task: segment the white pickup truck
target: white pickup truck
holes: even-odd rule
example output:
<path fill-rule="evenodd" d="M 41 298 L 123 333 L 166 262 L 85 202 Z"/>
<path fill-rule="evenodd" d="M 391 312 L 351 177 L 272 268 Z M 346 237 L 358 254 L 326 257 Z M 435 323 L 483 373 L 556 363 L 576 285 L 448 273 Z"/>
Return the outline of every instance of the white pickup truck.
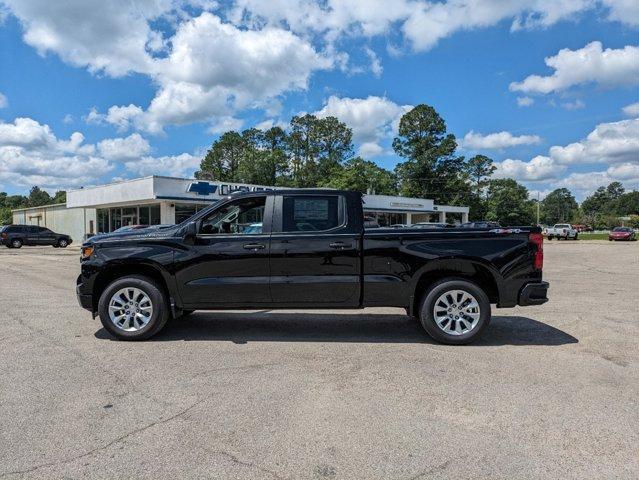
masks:
<path fill-rule="evenodd" d="M 556 224 L 552 227 L 547 228 L 544 232 L 548 240 L 552 240 L 554 238 L 567 240 L 570 239 L 577 240 L 578 236 L 578 231 L 569 224 Z"/>

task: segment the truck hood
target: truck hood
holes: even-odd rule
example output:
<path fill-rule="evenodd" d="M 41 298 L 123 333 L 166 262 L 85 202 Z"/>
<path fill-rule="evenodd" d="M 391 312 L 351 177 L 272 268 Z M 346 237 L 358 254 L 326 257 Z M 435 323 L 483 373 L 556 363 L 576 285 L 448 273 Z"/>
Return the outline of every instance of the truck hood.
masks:
<path fill-rule="evenodd" d="M 102 234 L 95 235 L 86 240 L 83 245 L 90 245 L 102 243 L 123 241 L 128 240 L 138 240 L 147 238 L 151 239 L 156 238 L 162 238 L 173 237 L 180 229 L 179 225 L 172 226 L 160 229 L 151 227 L 147 228 L 127 231 Z"/>

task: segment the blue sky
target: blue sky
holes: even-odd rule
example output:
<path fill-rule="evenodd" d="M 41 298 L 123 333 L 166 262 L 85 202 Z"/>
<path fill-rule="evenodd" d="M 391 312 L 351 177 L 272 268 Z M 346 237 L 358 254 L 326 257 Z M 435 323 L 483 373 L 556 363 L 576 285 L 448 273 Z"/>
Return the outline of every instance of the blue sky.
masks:
<path fill-rule="evenodd" d="M 452 1 L 396 0 L 391 9 L 381 0 L 310 1 L 304 0 L 171 1 L 97 1 L 0 0 L 0 190 L 24 194 L 33 183 L 51 190 L 76 187 L 151 174 L 191 176 L 205 150 L 224 129 L 287 124 L 293 115 L 304 112 L 338 116 L 353 128 L 358 153 L 389 169 L 399 162 L 390 146 L 399 117 L 412 106 L 423 102 L 435 106 L 459 140 L 461 155 L 485 154 L 496 160 L 499 176 L 515 178 L 542 195 L 559 186 L 568 186 L 580 199 L 599 186 L 619 179 L 628 189 L 639 188 L 639 3 L 635 0 L 569 0 L 562 2 L 511 0 L 456 0 Z"/>

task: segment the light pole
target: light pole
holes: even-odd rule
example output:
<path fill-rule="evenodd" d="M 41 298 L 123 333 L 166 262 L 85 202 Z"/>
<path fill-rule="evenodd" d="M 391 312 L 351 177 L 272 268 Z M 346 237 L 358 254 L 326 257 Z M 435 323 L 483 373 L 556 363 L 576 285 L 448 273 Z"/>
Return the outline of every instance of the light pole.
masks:
<path fill-rule="evenodd" d="M 538 190 L 538 194 L 537 211 L 537 225 L 541 224 L 540 223 L 540 193 Z"/>

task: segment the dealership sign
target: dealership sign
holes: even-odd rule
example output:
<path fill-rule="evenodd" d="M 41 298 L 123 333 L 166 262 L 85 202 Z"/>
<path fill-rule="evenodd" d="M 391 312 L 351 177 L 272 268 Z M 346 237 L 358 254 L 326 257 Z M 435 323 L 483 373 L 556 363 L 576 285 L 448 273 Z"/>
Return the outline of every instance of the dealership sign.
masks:
<path fill-rule="evenodd" d="M 234 184 L 216 184 L 204 181 L 199 181 L 190 183 L 187 189 L 187 193 L 194 193 L 199 196 L 208 196 L 217 192 L 219 196 L 224 196 L 238 192 L 250 192 L 257 191 L 272 190 L 272 188 L 252 185 Z"/>

